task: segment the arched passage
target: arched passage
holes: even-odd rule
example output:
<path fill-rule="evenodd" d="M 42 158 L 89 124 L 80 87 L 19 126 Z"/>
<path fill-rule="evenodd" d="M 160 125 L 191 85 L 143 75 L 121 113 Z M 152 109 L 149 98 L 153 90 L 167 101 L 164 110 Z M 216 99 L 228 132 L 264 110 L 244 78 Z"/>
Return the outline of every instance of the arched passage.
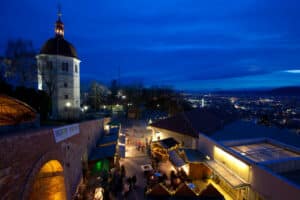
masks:
<path fill-rule="evenodd" d="M 67 199 L 66 196 L 66 191 L 64 177 L 63 172 L 63 168 L 59 161 L 55 160 L 50 160 L 42 166 L 38 173 L 35 177 L 34 182 L 31 189 L 29 197 L 30 200 L 41 200 L 39 199 L 48 200 L 63 200 Z"/>

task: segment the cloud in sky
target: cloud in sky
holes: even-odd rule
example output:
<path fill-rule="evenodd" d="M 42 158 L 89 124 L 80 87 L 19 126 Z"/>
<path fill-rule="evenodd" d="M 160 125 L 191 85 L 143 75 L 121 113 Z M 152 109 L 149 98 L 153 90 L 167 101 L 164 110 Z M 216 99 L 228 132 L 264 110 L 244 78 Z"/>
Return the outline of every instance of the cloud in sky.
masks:
<path fill-rule="evenodd" d="M 116 77 L 120 66 L 122 79 L 127 80 L 142 79 L 147 85 L 156 84 L 171 84 L 178 88 L 204 88 L 200 81 L 209 81 L 209 84 L 203 84 L 208 88 L 214 88 L 223 80 L 227 80 L 226 86 L 235 86 L 237 78 L 243 80 L 238 84 L 242 87 L 261 85 L 258 78 L 256 84 L 250 84 L 245 77 L 266 76 L 265 85 L 279 85 L 269 75 L 275 72 L 282 71 L 298 73 L 290 66 L 300 66 L 300 28 L 298 20 L 300 16 L 300 2 L 295 0 L 268 0 L 264 1 L 246 0 L 215 0 L 207 1 L 185 0 L 130 0 L 126 1 L 102 0 L 81 1 L 77 0 L 66 0 L 62 2 L 63 20 L 65 24 L 65 37 L 75 46 L 82 61 L 81 68 L 81 74 L 83 79 L 96 79 L 107 82 Z M 5 28 L 0 33 L 0 52 L 4 51 L 6 39 L 19 38 L 32 39 L 38 50 L 46 40 L 54 35 L 53 29 L 56 18 L 56 8 L 57 2 L 49 0 L 45 1 L 26 0 L 28 1 L 7 0 L 0 3 L 1 11 L 0 26 Z M 293 77 L 283 76 L 288 79 L 280 82 L 282 84 L 289 83 Z M 256 80 L 248 79 L 252 83 Z"/>
<path fill-rule="evenodd" d="M 300 69 L 294 69 L 290 70 L 286 70 L 285 72 L 295 74 L 300 74 Z"/>

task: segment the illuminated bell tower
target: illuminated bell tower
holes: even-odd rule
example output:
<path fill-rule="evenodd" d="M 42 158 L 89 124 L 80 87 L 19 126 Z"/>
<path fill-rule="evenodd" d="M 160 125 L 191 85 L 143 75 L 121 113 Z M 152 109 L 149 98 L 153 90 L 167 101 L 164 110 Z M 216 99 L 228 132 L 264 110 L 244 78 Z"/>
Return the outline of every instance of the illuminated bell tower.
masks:
<path fill-rule="evenodd" d="M 62 14 L 60 8 L 58 8 L 58 17 L 55 24 L 55 36 L 46 42 L 41 49 L 40 53 L 36 56 L 38 67 L 38 89 L 46 91 L 52 99 L 52 113 L 51 115 L 53 119 L 71 119 L 78 118 L 80 114 L 80 62 L 76 50 L 73 45 L 64 39 L 64 25 L 61 18 Z"/>

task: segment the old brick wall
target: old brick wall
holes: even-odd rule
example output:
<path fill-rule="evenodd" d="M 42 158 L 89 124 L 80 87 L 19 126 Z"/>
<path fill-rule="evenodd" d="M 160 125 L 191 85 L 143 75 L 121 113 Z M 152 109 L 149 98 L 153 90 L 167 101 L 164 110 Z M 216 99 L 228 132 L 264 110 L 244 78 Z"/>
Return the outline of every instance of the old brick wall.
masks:
<path fill-rule="evenodd" d="M 103 125 L 108 119 L 99 119 L 80 123 L 80 133 L 58 143 L 55 142 L 52 130 L 53 127 L 49 128 L 43 128 L 15 133 L 0 138 L 0 194 L 2 199 L 27 199 L 34 181 L 35 176 L 43 165 L 50 160 L 58 160 L 64 168 L 64 174 L 67 193 L 69 200 L 74 192 L 81 176 L 82 170 L 81 172 L 82 159 L 86 159 L 91 150 L 95 145 L 96 141 L 100 136 L 103 131 Z"/>

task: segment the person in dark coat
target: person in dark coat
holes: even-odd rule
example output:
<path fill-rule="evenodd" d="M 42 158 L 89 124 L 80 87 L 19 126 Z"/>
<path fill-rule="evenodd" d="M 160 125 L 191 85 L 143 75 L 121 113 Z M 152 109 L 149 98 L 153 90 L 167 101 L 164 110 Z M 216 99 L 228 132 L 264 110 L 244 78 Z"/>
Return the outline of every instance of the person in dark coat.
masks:
<path fill-rule="evenodd" d="M 134 188 L 137 180 L 136 175 L 135 174 L 134 177 L 133 175 L 131 179 L 132 185 Z"/>

